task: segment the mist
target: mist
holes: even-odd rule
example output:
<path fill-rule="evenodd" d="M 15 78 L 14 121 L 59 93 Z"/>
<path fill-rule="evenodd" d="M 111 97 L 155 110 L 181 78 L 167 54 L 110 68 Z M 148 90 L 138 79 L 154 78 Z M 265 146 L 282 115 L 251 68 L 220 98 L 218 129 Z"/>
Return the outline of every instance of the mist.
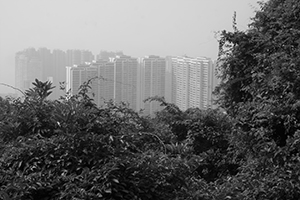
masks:
<path fill-rule="evenodd" d="M 147 55 L 157 55 L 161 56 L 174 55 L 205 56 L 213 59 L 217 59 L 218 49 L 218 44 L 215 33 L 222 30 L 232 30 L 232 16 L 236 10 L 238 29 L 245 30 L 258 5 L 255 0 L 138 0 L 13 0 L 1 0 L 0 5 L 0 82 L 14 86 L 15 82 L 15 65 L 14 61 L 16 52 L 31 47 L 37 48 L 44 47 L 52 50 L 57 49 L 65 50 L 70 49 L 82 49 L 92 51 L 96 56 L 101 50 L 112 51 L 123 51 L 126 55 L 141 57 Z M 9 92 L 14 92 L 11 88 L 0 85 L 0 93 Z"/>

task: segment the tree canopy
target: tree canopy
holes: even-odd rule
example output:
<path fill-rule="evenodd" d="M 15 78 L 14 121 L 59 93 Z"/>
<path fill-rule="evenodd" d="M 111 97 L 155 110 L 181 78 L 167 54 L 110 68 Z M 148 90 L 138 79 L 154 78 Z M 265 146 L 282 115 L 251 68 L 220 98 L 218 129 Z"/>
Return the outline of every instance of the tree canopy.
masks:
<path fill-rule="evenodd" d="M 300 181 L 294 178 L 299 176 L 298 170 L 299 162 L 299 122 L 300 118 L 299 105 L 300 62 L 299 55 L 300 23 L 299 19 L 300 9 L 300 2 L 295 0 L 271 0 L 265 3 L 260 3 L 261 9 L 257 11 L 247 31 L 238 31 L 235 22 L 233 32 L 222 31 L 220 39 L 220 52 L 218 73 L 221 79 L 221 83 L 215 92 L 219 98 L 219 103 L 234 120 L 232 140 L 236 142 L 235 154 L 238 156 L 242 155 L 251 160 L 244 163 L 243 173 L 248 173 L 247 181 L 254 181 L 254 174 L 265 178 L 261 179 L 255 178 L 263 189 L 256 190 L 255 199 L 299 199 L 299 185 L 291 184 Z"/>
<path fill-rule="evenodd" d="M 299 112 L 299 100 L 300 72 L 299 68 L 300 60 L 299 56 L 300 28 L 299 16 L 300 10 L 300 5 L 298 1 L 288 0 L 271 0 L 264 4 L 261 4 L 261 10 L 257 12 L 250 25 L 248 30 L 244 32 L 236 29 L 232 32 L 223 31 L 221 35 L 220 44 L 220 59 L 219 72 L 222 82 L 218 89 L 218 94 L 220 98 L 220 104 L 232 116 L 237 117 L 247 114 L 248 118 L 243 117 L 244 128 L 263 127 L 273 133 L 272 138 L 281 146 L 285 145 L 287 137 L 293 135 L 298 128 Z"/>

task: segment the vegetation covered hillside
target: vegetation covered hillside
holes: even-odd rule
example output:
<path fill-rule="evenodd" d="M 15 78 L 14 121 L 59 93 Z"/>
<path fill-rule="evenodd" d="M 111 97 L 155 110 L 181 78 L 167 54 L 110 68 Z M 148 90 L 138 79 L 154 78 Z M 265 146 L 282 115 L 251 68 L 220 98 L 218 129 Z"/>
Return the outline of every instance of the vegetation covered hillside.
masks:
<path fill-rule="evenodd" d="M 82 85 L 77 96 L 67 95 L 55 101 L 47 100 L 52 88 L 51 83 L 37 80 L 33 83 L 33 88 L 24 92 L 24 99 L 0 98 L 0 198 L 6 200 L 10 199 L 31 200 L 49 200 L 53 199 L 72 200 L 91 199 L 116 200 L 122 199 L 129 200 L 198 200 L 249 199 L 296 200 L 300 199 L 300 133 L 299 129 L 300 111 L 299 81 L 300 69 L 299 50 L 300 40 L 300 2 L 293 0 L 271 0 L 266 3 L 262 3 L 247 31 L 239 31 L 234 23 L 234 32 L 223 31 L 220 36 L 220 56 L 218 72 L 222 81 L 216 92 L 222 110 L 200 110 L 194 107 L 182 112 L 176 105 L 167 102 L 162 98 L 155 97 L 147 100 L 160 102 L 163 108 L 154 118 L 146 117 L 128 108 L 126 104 L 116 104 L 108 101 L 104 107 L 97 107 L 88 94 L 90 87 L 88 83 Z"/>
<path fill-rule="evenodd" d="M 1 99 L 1 122 L 0 126 L 1 144 L 0 172 L 1 176 L 1 194 L 4 199 L 147 199 L 195 199 L 205 195 L 210 196 L 208 191 L 209 183 L 226 176 L 237 173 L 237 166 L 232 167 L 231 160 L 227 158 L 229 142 L 227 136 L 230 132 L 231 126 L 229 118 L 217 111 L 203 111 L 196 109 L 192 109 L 182 112 L 175 105 L 166 103 L 163 99 L 157 99 L 165 108 L 154 119 L 142 117 L 137 113 L 131 110 L 124 104 L 116 105 L 109 101 L 105 107 L 98 108 L 87 94 L 88 85 L 83 85 L 78 95 L 55 101 L 50 101 L 46 98 L 51 92 L 51 83 L 36 80 L 33 88 L 25 92 L 25 99 Z M 204 187 L 206 194 L 198 193 L 199 187 Z"/>

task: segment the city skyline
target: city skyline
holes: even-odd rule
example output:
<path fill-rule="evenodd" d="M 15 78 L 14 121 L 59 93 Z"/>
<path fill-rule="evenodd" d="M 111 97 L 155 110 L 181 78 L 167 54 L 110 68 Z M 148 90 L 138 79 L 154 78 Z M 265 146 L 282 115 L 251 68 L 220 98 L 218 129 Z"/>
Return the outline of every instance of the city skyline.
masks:
<path fill-rule="evenodd" d="M 204 56 L 216 59 L 218 52 L 218 44 L 215 32 L 225 30 L 232 30 L 232 17 L 235 10 L 237 14 L 237 25 L 239 29 L 245 30 L 255 10 L 259 7 L 255 0 L 229 0 L 225 1 L 219 0 L 165 0 L 161 1 L 139 0 L 127 0 L 123 1 L 115 0 L 66 0 L 62 1 L 52 0 L 12 0 L 8 1 L 0 1 L 0 83 L 14 85 L 14 55 L 17 51 L 31 46 L 35 48 L 46 47 L 53 49 L 89 49 L 94 55 L 101 50 L 115 51 L 120 50 L 135 57 L 141 57 L 147 55 L 158 55 L 164 57 L 170 55 L 188 55 L 193 57 Z M 12 90 L 1 85 L 0 92 Z"/>
<path fill-rule="evenodd" d="M 145 99 L 156 96 L 165 98 L 168 102 L 176 104 L 180 109 L 185 110 L 190 107 L 197 107 L 204 109 L 213 107 L 212 92 L 216 86 L 215 63 L 212 59 L 204 57 L 172 56 L 163 57 L 152 55 L 137 58 L 126 55 L 121 52 L 109 52 L 101 51 L 98 55 L 94 55 L 88 50 L 68 50 L 65 52 L 59 49 L 51 50 L 44 48 L 35 49 L 29 48 L 22 51 L 17 52 L 15 58 L 16 68 L 15 79 L 17 88 L 24 91 L 34 86 L 30 84 L 37 78 L 42 81 L 51 81 L 55 87 L 49 98 L 53 100 L 58 99 L 68 91 L 72 95 L 78 94 L 80 86 L 85 82 L 91 80 L 91 90 L 89 93 L 99 107 L 106 101 L 112 100 L 117 103 L 123 102 L 127 102 L 130 108 L 137 110 L 143 109 L 146 115 L 151 114 L 161 109 L 159 102 L 144 102 Z M 58 87 L 61 82 L 65 83 L 66 91 L 61 91 Z"/>

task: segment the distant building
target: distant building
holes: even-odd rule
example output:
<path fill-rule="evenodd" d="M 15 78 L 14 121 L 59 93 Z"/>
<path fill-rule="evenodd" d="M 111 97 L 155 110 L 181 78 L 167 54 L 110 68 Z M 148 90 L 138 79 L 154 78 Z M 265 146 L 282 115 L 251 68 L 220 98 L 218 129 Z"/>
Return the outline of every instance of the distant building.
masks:
<path fill-rule="evenodd" d="M 68 50 L 66 51 L 67 61 L 66 65 L 69 66 L 85 64 L 83 63 L 87 62 L 92 62 L 94 60 L 94 56 L 93 56 L 92 52 L 91 52 L 87 50 L 82 50 L 74 49 L 72 50 Z"/>
<path fill-rule="evenodd" d="M 211 59 L 203 57 L 192 58 L 185 56 L 180 56 L 176 57 L 168 57 L 167 80 L 171 82 L 171 84 L 167 84 L 167 90 L 172 91 L 166 95 L 168 100 L 176 104 L 180 109 L 185 110 L 192 107 L 199 107 L 200 109 L 204 109 L 211 108 L 213 105 L 212 93 L 214 89 L 216 79 L 214 74 L 215 66 Z"/>
<path fill-rule="evenodd" d="M 99 89 L 98 98 L 99 100 L 98 105 L 102 105 L 106 102 L 110 100 L 114 99 L 114 64 L 113 62 L 109 62 L 102 60 L 103 61 L 98 60 L 96 63 L 98 66 L 98 74 L 99 80 L 98 78 Z"/>
<path fill-rule="evenodd" d="M 95 103 L 99 106 L 103 105 L 106 101 L 113 100 L 118 103 L 123 102 L 129 103 L 129 107 L 135 110 L 140 110 L 140 99 L 139 90 L 140 74 L 139 69 L 138 60 L 129 56 L 116 56 L 115 58 L 111 58 L 109 62 L 105 59 L 101 59 L 95 62 L 88 64 L 84 65 L 80 65 L 68 66 L 66 69 L 66 81 L 67 85 L 66 89 L 71 91 L 72 96 L 73 95 L 77 94 L 79 88 L 83 83 L 92 78 L 97 78 L 92 81 L 92 90 L 90 94 L 94 94 L 93 96 Z"/>
<path fill-rule="evenodd" d="M 82 64 L 81 59 L 81 51 L 79 50 L 67 50 L 66 53 L 67 58 L 67 62 L 66 65 L 69 66 L 78 65 Z"/>
<path fill-rule="evenodd" d="M 64 89 L 63 91 L 60 87 L 60 83 L 66 82 L 66 53 L 63 51 L 58 49 L 54 49 L 52 52 L 52 63 L 53 73 L 49 76 L 46 78 L 49 80 L 53 79 L 53 85 L 57 87 L 53 89 L 53 93 L 50 95 L 51 99 L 58 99 L 59 97 L 64 95 Z"/>
<path fill-rule="evenodd" d="M 95 59 L 94 56 L 91 51 L 85 50 L 81 50 L 81 61 L 80 65 L 81 64 L 88 62 L 91 62 Z"/>
<path fill-rule="evenodd" d="M 42 61 L 39 57 L 38 53 L 32 48 L 16 53 L 15 60 L 15 87 L 23 91 L 28 90 L 31 86 L 32 88 L 32 82 L 34 82 L 36 78 L 37 79 L 42 80 L 43 76 L 43 66 Z"/>
<path fill-rule="evenodd" d="M 43 47 L 44 48 L 39 48 L 37 51 L 38 56 L 42 63 L 42 80 L 48 80 L 49 78 L 54 76 L 55 70 L 52 64 L 52 55 L 51 50 L 48 49 Z"/>
<path fill-rule="evenodd" d="M 74 64 L 79 65 L 86 62 L 92 62 L 94 58 L 93 54 L 89 51 L 85 50 L 67 50 L 67 53 L 61 50 L 55 49 L 51 54 L 51 50 L 44 48 L 40 48 L 36 51 L 34 48 L 30 48 L 16 53 L 15 62 L 15 86 L 23 91 L 29 89 L 27 88 L 32 87 L 32 83 L 36 79 L 43 81 L 49 81 L 53 83 L 53 86 L 57 86 L 52 90 L 52 94 L 48 97 L 51 99 L 57 99 L 61 96 L 64 95 L 64 91 L 60 90 L 60 82 L 66 82 L 66 66 L 73 66 Z"/>
<path fill-rule="evenodd" d="M 156 96 L 161 97 L 165 97 L 165 85 L 166 81 L 165 77 L 166 73 L 166 59 L 158 56 L 146 56 L 148 57 L 141 58 L 140 62 L 141 68 L 141 83 L 140 81 L 141 88 L 140 92 L 141 100 L 141 108 L 144 109 L 144 114 L 147 115 L 152 114 L 157 111 L 161 110 L 160 103 L 156 101 L 148 102 L 142 102 L 146 99 L 150 97 L 154 97 Z"/>
<path fill-rule="evenodd" d="M 121 102 L 125 102 L 129 103 L 130 108 L 134 109 L 135 110 L 139 110 L 140 108 L 140 96 L 138 95 L 140 91 L 140 84 L 139 67 L 137 58 L 133 58 L 129 56 L 116 56 L 116 58 L 112 58 L 111 60 L 114 64 L 114 99 L 117 103 Z"/>
<path fill-rule="evenodd" d="M 102 106 L 106 102 L 114 99 L 115 93 L 114 65 L 115 66 L 114 62 L 109 62 L 101 60 L 96 61 L 98 62 L 89 63 L 82 65 L 78 65 L 70 66 L 66 67 L 66 90 L 69 91 L 73 95 L 78 94 L 80 86 L 85 82 L 91 79 L 91 91 L 88 93 L 90 96 L 98 106 Z"/>
<path fill-rule="evenodd" d="M 66 67 L 66 88 L 67 92 L 69 92 L 73 95 L 75 95 L 79 93 L 80 86 L 84 83 L 91 79 L 96 79 L 91 82 L 91 89 L 88 94 L 89 94 L 91 98 L 94 98 L 96 104 L 98 100 L 97 98 L 98 96 L 98 84 L 97 82 L 98 70 L 97 66 L 92 66 L 89 64 L 84 64 L 82 65 L 78 65 L 70 66 Z"/>
<path fill-rule="evenodd" d="M 99 51 L 101 52 L 97 55 L 96 56 L 96 60 L 104 60 L 109 61 L 111 57 L 112 58 L 115 58 L 117 56 L 122 56 L 124 55 L 122 51 L 111 52 L 107 51 Z"/>

